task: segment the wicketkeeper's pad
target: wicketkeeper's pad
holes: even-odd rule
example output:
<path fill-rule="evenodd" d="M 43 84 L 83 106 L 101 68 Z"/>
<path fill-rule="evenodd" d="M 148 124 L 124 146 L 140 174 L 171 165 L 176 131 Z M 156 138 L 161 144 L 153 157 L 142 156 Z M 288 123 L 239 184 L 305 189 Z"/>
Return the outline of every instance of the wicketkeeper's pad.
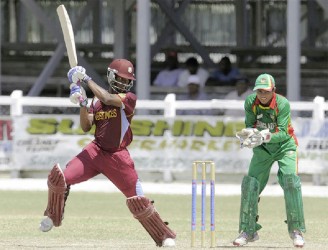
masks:
<path fill-rule="evenodd" d="M 240 215 L 239 228 L 239 232 L 243 231 L 248 233 L 253 234 L 262 227 L 257 223 L 258 212 L 258 208 L 259 192 L 260 185 L 257 179 L 253 177 L 248 176 L 244 176 L 242 183 L 241 190 L 241 200 Z"/>
<path fill-rule="evenodd" d="M 305 224 L 303 206 L 302 196 L 301 185 L 300 177 L 293 174 L 287 174 L 282 177 L 280 184 L 284 191 L 284 195 L 286 210 L 288 229 L 289 233 L 291 233 L 295 230 L 298 230 L 302 232 L 306 232 Z"/>
<path fill-rule="evenodd" d="M 176 235 L 167 225 L 161 218 L 159 214 L 152 203 L 148 198 L 141 196 L 134 196 L 129 198 L 128 198 L 126 202 L 128 207 L 130 211 L 134 216 L 142 225 L 150 235 L 155 242 L 157 246 L 161 246 L 164 239 L 170 238 L 175 239 Z"/>
<path fill-rule="evenodd" d="M 51 171 L 48 176 L 48 182 L 47 180 L 48 188 L 48 204 L 46 209 L 44 213 L 45 216 L 47 216 L 52 219 L 53 223 L 56 227 L 60 226 L 63 218 L 65 202 L 65 194 L 67 190 L 67 186 L 66 184 L 64 175 L 59 165 L 60 164 L 56 164 Z"/>

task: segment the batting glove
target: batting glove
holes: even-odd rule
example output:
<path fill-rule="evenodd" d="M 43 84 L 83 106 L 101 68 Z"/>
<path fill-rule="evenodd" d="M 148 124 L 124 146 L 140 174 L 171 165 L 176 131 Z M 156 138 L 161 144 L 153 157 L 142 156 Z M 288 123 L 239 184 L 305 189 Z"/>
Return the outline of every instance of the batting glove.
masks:
<path fill-rule="evenodd" d="M 75 84 L 77 83 L 72 83 L 70 86 L 70 101 L 75 104 L 79 104 L 81 108 L 82 107 L 86 107 L 88 103 L 88 101 L 85 90 L 84 89 L 82 86 Z"/>
<path fill-rule="evenodd" d="M 90 78 L 86 73 L 86 69 L 81 66 L 75 66 L 68 71 L 67 76 L 70 83 L 75 83 L 79 85 L 80 84 L 83 82 L 85 82 L 85 83 L 90 80 L 91 80 L 91 76 Z"/>

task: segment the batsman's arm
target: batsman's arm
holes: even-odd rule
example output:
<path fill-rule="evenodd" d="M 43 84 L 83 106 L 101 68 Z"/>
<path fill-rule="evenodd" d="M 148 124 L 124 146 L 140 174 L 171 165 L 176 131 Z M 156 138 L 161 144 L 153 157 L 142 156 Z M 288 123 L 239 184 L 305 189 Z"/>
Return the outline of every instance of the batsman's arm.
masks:
<path fill-rule="evenodd" d="M 86 83 L 95 96 L 102 102 L 107 105 L 112 105 L 118 107 L 122 107 L 122 102 L 120 97 L 116 94 L 112 94 L 98 85 L 91 79 L 87 81 L 86 82 Z"/>
<path fill-rule="evenodd" d="M 114 94 L 111 94 L 106 90 L 95 83 L 92 79 L 92 78 L 87 75 L 85 70 L 82 66 L 77 66 L 70 69 L 67 75 L 68 77 L 69 82 L 75 83 L 78 84 L 85 83 L 97 98 L 103 103 L 107 105 L 112 105 L 118 107 L 122 107 L 123 103 L 122 105 L 121 99 L 118 95 Z"/>
<path fill-rule="evenodd" d="M 91 128 L 93 124 L 93 114 L 90 114 L 88 111 L 87 107 L 81 107 L 80 110 L 80 125 L 83 131 L 86 132 L 90 131 Z"/>

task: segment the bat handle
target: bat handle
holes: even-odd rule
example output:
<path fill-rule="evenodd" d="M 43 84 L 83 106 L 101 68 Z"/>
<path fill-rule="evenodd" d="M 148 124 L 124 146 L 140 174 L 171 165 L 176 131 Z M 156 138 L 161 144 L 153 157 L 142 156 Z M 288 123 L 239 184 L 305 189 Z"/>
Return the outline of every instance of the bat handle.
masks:
<path fill-rule="evenodd" d="M 84 101 L 82 96 L 79 96 L 79 101 L 82 102 Z"/>

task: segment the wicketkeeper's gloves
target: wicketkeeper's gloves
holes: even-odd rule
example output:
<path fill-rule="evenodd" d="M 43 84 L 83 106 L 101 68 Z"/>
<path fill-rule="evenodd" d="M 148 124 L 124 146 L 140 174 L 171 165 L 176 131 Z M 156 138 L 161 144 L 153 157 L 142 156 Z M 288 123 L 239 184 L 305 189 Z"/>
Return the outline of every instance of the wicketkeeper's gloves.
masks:
<path fill-rule="evenodd" d="M 236 137 L 240 140 L 241 148 L 245 147 L 252 148 L 256 147 L 264 143 L 266 143 L 270 141 L 271 139 L 271 134 L 269 130 L 270 129 L 267 129 L 260 131 L 258 129 L 254 128 L 246 128 L 236 133 Z"/>

